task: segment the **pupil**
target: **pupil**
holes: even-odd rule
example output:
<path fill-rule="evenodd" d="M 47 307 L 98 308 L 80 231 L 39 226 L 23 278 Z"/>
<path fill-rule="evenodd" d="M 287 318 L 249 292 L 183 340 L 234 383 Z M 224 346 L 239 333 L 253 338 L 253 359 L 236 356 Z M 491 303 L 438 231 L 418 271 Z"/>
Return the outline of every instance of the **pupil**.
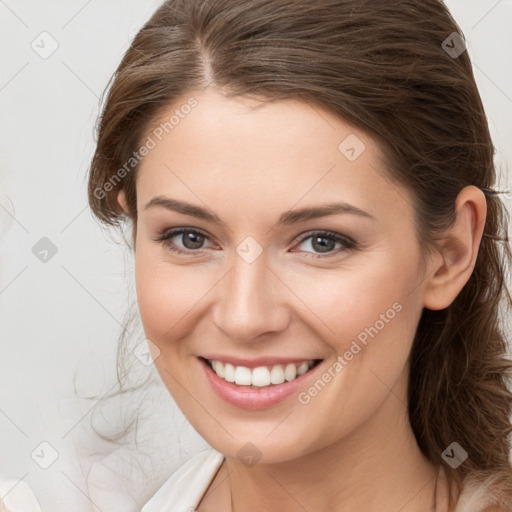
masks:
<path fill-rule="evenodd" d="M 335 241 L 330 238 L 328 238 L 324 236 L 318 236 L 313 238 L 313 246 L 316 251 L 319 247 L 319 252 L 328 252 L 334 248 L 330 245 Z M 330 240 L 330 244 L 326 247 L 325 243 L 323 243 L 327 240 Z M 316 246 L 316 242 L 320 240 L 323 241 L 320 245 Z"/>
<path fill-rule="evenodd" d="M 184 245 L 189 249 L 196 249 L 201 247 L 203 240 L 202 241 L 203 235 L 198 234 L 191 232 L 189 232 L 185 234 L 184 241 Z M 191 243 L 192 245 L 190 246 L 187 244 Z"/>

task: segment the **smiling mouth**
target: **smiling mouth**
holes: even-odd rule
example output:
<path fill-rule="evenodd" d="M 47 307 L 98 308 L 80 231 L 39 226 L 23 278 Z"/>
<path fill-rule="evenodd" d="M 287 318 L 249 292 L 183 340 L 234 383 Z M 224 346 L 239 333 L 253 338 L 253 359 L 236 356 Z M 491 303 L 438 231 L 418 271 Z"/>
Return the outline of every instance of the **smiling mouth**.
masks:
<path fill-rule="evenodd" d="M 264 365 L 254 368 L 250 368 L 243 366 L 239 366 L 216 360 L 207 359 L 200 357 L 212 370 L 217 376 L 225 381 L 250 388 L 259 388 L 270 387 L 293 381 L 310 371 L 320 363 L 323 359 L 313 359 L 295 363 L 268 365 Z"/>

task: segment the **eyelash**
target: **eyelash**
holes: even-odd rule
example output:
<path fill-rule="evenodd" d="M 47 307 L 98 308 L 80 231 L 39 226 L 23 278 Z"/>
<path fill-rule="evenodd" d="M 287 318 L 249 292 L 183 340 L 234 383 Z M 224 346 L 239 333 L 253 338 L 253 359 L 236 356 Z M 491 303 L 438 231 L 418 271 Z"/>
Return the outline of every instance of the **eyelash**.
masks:
<path fill-rule="evenodd" d="M 345 249 L 339 249 L 323 255 L 306 252 L 308 258 L 320 259 L 332 257 L 336 255 L 343 250 L 357 250 L 358 247 L 355 241 L 345 236 L 341 236 L 333 232 L 325 231 L 313 231 L 308 233 L 300 239 L 293 240 L 300 244 L 312 237 L 322 237 L 332 239 L 342 244 Z M 177 228 L 175 229 L 162 231 L 156 240 L 169 250 L 177 254 L 202 254 L 204 251 L 200 249 L 194 250 L 186 250 L 178 248 L 173 244 L 169 243 L 170 239 L 178 235 L 185 233 L 192 233 L 207 238 L 206 234 L 194 228 Z"/>

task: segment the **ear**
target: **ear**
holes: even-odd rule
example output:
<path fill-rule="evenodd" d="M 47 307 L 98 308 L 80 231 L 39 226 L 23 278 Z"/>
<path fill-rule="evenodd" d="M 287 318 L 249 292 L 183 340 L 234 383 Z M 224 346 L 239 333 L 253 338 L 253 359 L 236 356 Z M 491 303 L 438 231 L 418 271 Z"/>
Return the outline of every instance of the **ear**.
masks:
<path fill-rule="evenodd" d="M 128 209 L 125 192 L 124 189 L 121 189 L 118 194 L 117 196 L 117 200 L 120 206 L 126 215 L 128 215 Z"/>
<path fill-rule="evenodd" d="M 453 225 L 447 232 L 440 244 L 440 249 L 431 260 L 424 289 L 423 303 L 426 308 L 433 310 L 440 310 L 446 308 L 452 303 L 469 279 L 473 271 L 484 229 L 487 212 L 486 197 L 480 189 L 472 185 L 464 187 L 457 197 L 455 206 L 456 218 Z"/>

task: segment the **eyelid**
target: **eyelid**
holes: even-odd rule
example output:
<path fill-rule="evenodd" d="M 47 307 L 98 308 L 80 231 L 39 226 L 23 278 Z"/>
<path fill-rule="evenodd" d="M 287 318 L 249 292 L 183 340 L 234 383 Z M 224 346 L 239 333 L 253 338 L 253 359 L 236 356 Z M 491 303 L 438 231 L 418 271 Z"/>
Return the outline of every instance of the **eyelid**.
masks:
<path fill-rule="evenodd" d="M 174 252 L 180 253 L 197 254 L 202 254 L 206 248 L 202 248 L 194 250 L 191 249 L 171 248 L 170 244 L 166 243 L 170 239 L 182 234 L 186 232 L 190 232 L 202 236 L 206 239 L 210 240 L 211 237 L 205 232 L 198 228 L 184 226 L 184 227 L 169 228 L 162 231 L 159 234 L 154 240 L 161 243 L 169 249 Z"/>
<path fill-rule="evenodd" d="M 356 241 L 349 237 L 333 231 L 317 229 L 299 235 L 293 242 L 297 241 L 297 244 L 301 244 L 315 235 L 318 237 L 323 237 L 332 239 L 337 243 L 341 243 L 343 247 L 324 253 L 318 253 L 307 251 L 292 251 L 295 252 L 304 252 L 306 258 L 320 260 L 325 259 L 334 258 L 347 251 L 353 251 L 358 249 L 358 245 Z"/>
<path fill-rule="evenodd" d="M 334 257 L 341 252 L 358 249 L 358 245 L 356 241 L 346 235 L 328 230 L 315 229 L 302 233 L 293 239 L 292 242 L 295 245 L 303 243 L 310 238 L 315 235 L 319 237 L 323 236 L 333 239 L 337 242 L 342 243 L 343 247 L 324 254 L 307 251 L 291 251 L 294 252 L 305 252 L 310 258 L 319 259 Z M 175 253 L 193 255 L 200 255 L 204 254 L 206 248 L 192 249 L 182 249 L 178 247 L 172 247 L 172 245 L 166 242 L 170 239 L 182 234 L 188 232 L 200 235 L 209 240 L 210 236 L 201 229 L 192 227 L 181 226 L 181 227 L 169 228 L 161 231 L 155 241 L 162 243 L 167 249 Z"/>
<path fill-rule="evenodd" d="M 330 230 L 322 229 L 315 229 L 308 231 L 297 236 L 292 242 L 293 243 L 303 242 L 309 238 L 314 235 L 320 236 L 325 235 L 331 238 L 339 239 L 348 244 L 356 244 L 356 242 L 348 236 Z"/>

